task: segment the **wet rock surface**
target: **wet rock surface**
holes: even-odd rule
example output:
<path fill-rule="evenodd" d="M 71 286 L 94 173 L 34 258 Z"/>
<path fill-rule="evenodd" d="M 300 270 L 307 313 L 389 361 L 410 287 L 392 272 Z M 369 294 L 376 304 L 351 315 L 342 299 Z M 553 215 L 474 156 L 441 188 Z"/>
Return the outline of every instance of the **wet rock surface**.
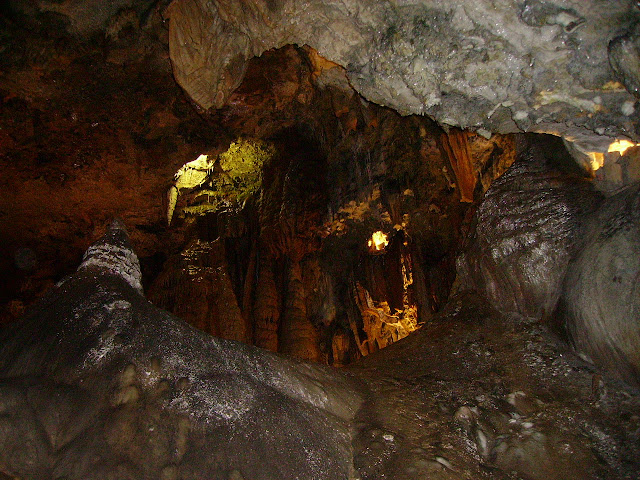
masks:
<path fill-rule="evenodd" d="M 472 229 L 465 252 L 457 259 L 458 282 L 461 289 L 475 289 L 484 293 L 495 308 L 505 312 L 514 312 L 531 317 L 548 319 L 553 312 L 559 297 L 569 261 L 577 254 L 584 239 L 584 224 L 587 217 L 596 209 L 602 198 L 587 180 L 563 170 L 562 166 L 568 166 L 572 163 L 563 155 L 564 149 L 559 141 L 547 137 L 546 142 L 524 145 L 516 163 L 488 190 L 475 215 Z"/>
<path fill-rule="evenodd" d="M 506 316 L 494 310 L 484 298 L 472 292 L 461 292 L 421 330 L 341 371 L 290 360 L 238 343 L 212 338 L 149 304 L 136 288 L 135 261 L 122 226 L 117 222 L 86 256 L 78 272 L 60 283 L 29 311 L 21 322 L 2 332 L 0 362 L 0 473 L 31 479 L 177 479 L 181 478 L 248 479 L 484 479 L 634 479 L 640 466 L 640 399 L 605 377 L 566 348 L 541 325 L 514 314 Z"/>
<path fill-rule="evenodd" d="M 505 479 L 509 478 L 558 479 L 635 478 L 638 470 L 640 422 L 637 412 L 640 401 L 614 382 L 604 383 L 593 367 L 576 357 L 541 325 L 517 316 L 505 316 L 492 309 L 483 297 L 466 292 L 453 298 L 433 322 L 409 337 L 365 358 L 348 369 L 366 382 L 372 392 L 355 419 L 354 463 L 362 479 Z"/>
<path fill-rule="evenodd" d="M 636 184 L 607 199 L 589 222 L 586 231 L 586 246 L 569 266 L 558 311 L 577 350 L 608 370 L 640 389 L 640 257 L 640 186 Z"/>
<path fill-rule="evenodd" d="M 391 107 L 403 114 L 427 114 L 442 124 L 506 133 L 520 131 L 554 132 L 605 144 L 607 136 L 628 135 L 638 138 L 636 103 L 638 51 L 634 24 L 640 17 L 636 2 L 560 1 L 465 1 L 445 4 L 433 1 L 413 2 L 385 2 L 258 1 L 245 8 L 245 3 L 232 0 L 215 0 L 197 3 L 181 0 L 173 2 L 165 13 L 170 20 L 171 57 L 177 81 L 204 109 L 222 107 L 243 77 L 248 59 L 269 49 L 287 44 L 310 45 L 323 57 L 346 68 L 352 86 L 369 101 Z"/>
<path fill-rule="evenodd" d="M 17 326 L 3 333 L 0 360 L 0 396 L 2 412 L 0 419 L 0 471 L 23 478 L 116 479 L 159 479 L 196 478 L 235 479 L 306 479 L 349 478 L 351 469 L 350 420 L 361 403 L 355 381 L 341 373 L 313 365 L 297 363 L 242 344 L 212 338 L 149 304 L 129 281 L 134 255 L 127 247 L 126 233 L 116 224 L 99 244 L 99 253 L 90 250 L 78 272 L 50 291 Z M 108 263 L 104 263 L 106 245 L 119 248 Z"/>

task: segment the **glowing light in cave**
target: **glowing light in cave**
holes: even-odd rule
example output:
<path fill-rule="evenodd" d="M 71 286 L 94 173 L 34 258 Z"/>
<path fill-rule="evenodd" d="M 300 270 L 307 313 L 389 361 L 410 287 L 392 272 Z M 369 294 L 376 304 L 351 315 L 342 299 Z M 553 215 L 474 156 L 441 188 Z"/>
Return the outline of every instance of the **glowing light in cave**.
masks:
<path fill-rule="evenodd" d="M 186 194 L 182 202 L 184 206 L 178 210 L 181 218 L 205 215 L 225 209 L 242 207 L 247 200 L 259 194 L 262 180 L 262 167 L 275 153 L 275 148 L 272 144 L 258 140 L 240 138 L 231 143 L 227 151 L 213 157 L 205 154 L 199 155 L 198 158 L 183 165 L 174 176 L 175 181 L 167 193 L 168 200 L 167 221 L 170 226 L 177 204 L 179 195 Z"/>
<path fill-rule="evenodd" d="M 627 140 L 616 140 L 608 146 L 608 153 L 615 152 L 619 152 L 622 156 L 626 150 L 632 147 L 639 145 L 634 143 Z"/>
<path fill-rule="evenodd" d="M 168 206 L 167 213 L 167 221 L 170 226 L 177 201 L 181 190 L 192 189 L 202 185 L 206 182 L 212 171 L 214 162 L 209 160 L 208 155 L 200 154 L 197 159 L 185 164 L 178 170 L 174 176 L 175 182 L 169 189 L 167 193 Z"/>
<path fill-rule="evenodd" d="M 588 152 L 588 155 L 590 159 L 590 163 L 591 167 L 594 172 L 601 168 L 604 164 L 604 154 L 599 152 Z"/>
<path fill-rule="evenodd" d="M 200 154 L 197 159 L 186 163 L 177 171 L 174 177 L 176 181 L 176 185 L 178 189 L 194 188 L 202 184 L 210 173 L 214 162 L 209 160 L 208 155 Z"/>
<path fill-rule="evenodd" d="M 622 155 L 630 148 L 636 146 L 640 145 L 627 140 L 616 140 L 610 144 L 606 153 L 598 152 L 586 152 L 589 157 L 590 161 L 591 167 L 594 172 L 603 167 L 605 163 L 607 153 L 612 153 L 616 152 Z"/>
<path fill-rule="evenodd" d="M 371 250 L 379 252 L 383 250 L 387 246 L 389 242 L 386 234 L 381 231 L 377 231 L 373 233 L 372 238 L 368 241 L 368 245 Z"/>

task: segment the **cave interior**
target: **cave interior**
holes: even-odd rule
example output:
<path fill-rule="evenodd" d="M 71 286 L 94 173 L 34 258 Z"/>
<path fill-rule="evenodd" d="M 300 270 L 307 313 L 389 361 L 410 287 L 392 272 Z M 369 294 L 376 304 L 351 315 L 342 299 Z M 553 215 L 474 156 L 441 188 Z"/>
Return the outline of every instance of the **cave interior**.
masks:
<path fill-rule="evenodd" d="M 621 2 L 631 18 L 609 44 L 608 81 L 592 107 L 556 99 L 533 105 L 528 119 L 504 101 L 486 115 L 446 109 L 462 103 L 463 92 L 443 92 L 441 112 L 412 110 L 390 93 L 394 86 L 361 79 L 363 67 L 338 52 L 297 31 L 274 42 L 275 22 L 301 13 L 288 1 L 132 2 L 13 0 L 0 7 L 0 342 L 0 478 L 15 479 L 425 479 L 633 479 L 640 470 L 640 149 L 640 123 L 634 108 L 640 59 L 640 13 L 634 2 Z M 527 28 L 556 29 L 571 48 L 595 48 L 586 32 L 594 20 L 570 1 L 501 2 L 518 12 Z M 202 93 L 204 73 L 196 68 L 187 76 L 184 55 L 198 63 L 203 38 L 184 40 L 178 26 L 200 21 L 216 46 L 237 41 L 231 31 L 244 21 L 254 44 L 240 60 L 216 47 L 218 79 Z M 445 36 L 443 22 L 454 21 L 427 2 L 379 2 L 396 9 L 425 9 L 426 26 L 413 18 L 412 36 Z M 387 28 L 376 45 L 385 55 L 404 56 L 397 31 Z M 482 72 L 471 69 L 467 81 L 482 92 Z M 212 19 L 192 10 L 197 3 L 219 13 Z M 326 7 L 312 0 L 303 2 L 312 14 Z M 344 26 L 344 42 L 354 41 L 353 26 Z M 492 55 L 467 60 L 486 64 Z M 607 113 L 611 101 L 621 114 Z"/>

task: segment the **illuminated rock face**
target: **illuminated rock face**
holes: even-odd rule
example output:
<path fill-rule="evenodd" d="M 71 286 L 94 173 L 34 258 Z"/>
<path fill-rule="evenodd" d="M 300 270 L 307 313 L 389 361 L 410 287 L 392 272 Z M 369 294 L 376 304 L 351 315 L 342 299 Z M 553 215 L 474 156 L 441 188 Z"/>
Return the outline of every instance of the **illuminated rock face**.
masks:
<path fill-rule="evenodd" d="M 350 474 L 351 454 L 349 423 L 360 403 L 357 387 L 344 376 L 320 367 L 289 361 L 243 344 L 212 338 L 150 304 L 131 280 L 139 270 L 121 225 L 115 225 L 97 245 L 101 262 L 85 263 L 30 310 L 24 319 L 0 338 L 0 397 L 3 403 L 0 424 L 0 470 L 22 478 L 115 479 L 291 479 L 348 479 Z"/>
<path fill-rule="evenodd" d="M 640 189 L 637 184 L 606 200 L 588 225 L 586 246 L 569 268 L 558 312 L 566 323 L 567 330 L 577 350 L 584 353 L 597 363 L 635 386 L 640 387 Z"/>
<path fill-rule="evenodd" d="M 177 81 L 202 108 L 222 107 L 242 79 L 249 58 L 285 44 L 311 45 L 325 58 L 346 68 L 350 83 L 368 100 L 393 108 L 403 114 L 427 114 L 443 124 L 484 129 L 501 133 L 522 131 L 552 132 L 600 143 L 600 134 L 638 137 L 635 103 L 637 76 L 633 66 L 638 64 L 637 34 L 632 26 L 640 17 L 636 2 L 560 1 L 481 1 L 439 2 L 431 0 L 408 2 L 289 0 L 264 1 L 214 0 L 198 2 L 176 0 L 169 6 L 171 57 Z"/>

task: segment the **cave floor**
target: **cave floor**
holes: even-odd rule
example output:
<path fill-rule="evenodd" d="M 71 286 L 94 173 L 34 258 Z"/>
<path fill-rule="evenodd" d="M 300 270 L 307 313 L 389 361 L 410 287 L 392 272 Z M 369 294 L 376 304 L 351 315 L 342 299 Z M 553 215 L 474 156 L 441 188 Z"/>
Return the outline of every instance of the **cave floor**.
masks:
<path fill-rule="evenodd" d="M 290 478 L 385 480 L 493 479 L 554 480 L 637 479 L 640 468 L 640 398 L 599 374 L 591 365 L 571 353 L 544 325 L 521 317 L 500 315 L 482 298 L 470 293 L 458 294 L 429 323 L 410 336 L 345 368 L 342 372 L 280 356 L 236 342 L 214 339 L 153 306 L 110 270 L 98 274 L 79 272 L 40 302 L 0 349 L 1 396 L 5 410 L 0 439 L 14 466 L 0 465 L 0 472 L 28 472 L 15 478 L 57 478 L 108 479 L 179 478 L 236 480 Z M 352 458 L 354 470 L 348 475 Z"/>
<path fill-rule="evenodd" d="M 521 318 L 505 317 L 492 310 L 477 296 L 455 297 L 436 320 L 409 337 L 351 366 L 349 370 L 367 383 L 371 393 L 356 418 L 354 437 L 354 464 L 362 479 L 455 479 L 506 478 L 547 479 L 636 478 L 640 467 L 640 399 L 616 385 L 604 381 L 591 365 L 577 357 L 541 324 Z"/>

